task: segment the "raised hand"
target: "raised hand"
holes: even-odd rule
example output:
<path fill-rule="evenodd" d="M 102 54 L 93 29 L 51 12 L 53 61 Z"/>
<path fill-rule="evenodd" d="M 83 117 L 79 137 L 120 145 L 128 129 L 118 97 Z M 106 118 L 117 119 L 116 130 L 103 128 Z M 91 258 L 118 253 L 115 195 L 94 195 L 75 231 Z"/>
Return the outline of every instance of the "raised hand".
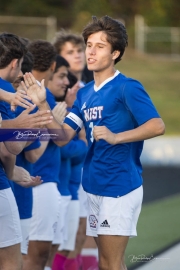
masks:
<path fill-rule="evenodd" d="M 19 106 L 23 107 L 24 108 L 28 108 L 33 105 L 27 101 L 32 99 L 27 95 L 25 90 L 19 90 L 15 93 L 9 93 L 11 96 L 11 100 L 10 102 L 11 106 L 11 110 L 14 111 L 15 111 L 16 107 Z"/>
<path fill-rule="evenodd" d="M 65 116 L 67 112 L 66 107 L 67 109 L 67 104 L 64 102 L 59 102 L 54 108 L 52 111 L 55 118 L 60 124 L 62 124 L 64 120 Z"/>
<path fill-rule="evenodd" d="M 65 100 L 67 104 L 67 106 L 71 108 L 76 98 L 76 95 L 78 91 L 80 88 L 79 80 L 72 88 L 68 88 L 68 89 Z"/>
<path fill-rule="evenodd" d="M 38 106 L 45 101 L 46 101 L 46 90 L 44 86 L 44 80 L 42 80 L 40 86 L 38 83 L 32 74 L 33 73 L 26 73 L 24 76 L 24 83 L 22 80 L 21 84 L 23 88 L 26 92 L 29 97 L 31 98 L 32 102 Z"/>

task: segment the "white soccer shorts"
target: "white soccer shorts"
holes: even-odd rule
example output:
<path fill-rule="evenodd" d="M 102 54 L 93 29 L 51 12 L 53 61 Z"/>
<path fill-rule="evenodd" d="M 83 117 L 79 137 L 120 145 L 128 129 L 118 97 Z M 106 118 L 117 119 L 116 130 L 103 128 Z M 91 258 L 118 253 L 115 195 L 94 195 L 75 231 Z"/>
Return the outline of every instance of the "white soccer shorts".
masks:
<path fill-rule="evenodd" d="M 82 186 L 82 185 L 81 183 L 78 191 L 78 194 L 80 206 L 80 218 L 85 218 L 87 217 L 88 209 L 87 195 Z"/>
<path fill-rule="evenodd" d="M 65 230 L 65 235 L 67 235 L 67 239 L 61 244 L 58 250 L 66 250 L 73 251 L 75 247 L 76 240 L 76 236 L 79 224 L 79 201 L 77 200 L 71 200 L 68 209 L 68 216 L 67 223 L 65 229 L 68 231 L 66 232 Z"/>
<path fill-rule="evenodd" d="M 33 206 L 32 217 L 30 227 L 30 231 L 29 240 L 38 241 L 53 241 L 55 232 L 56 232 L 57 225 L 60 213 L 60 209 L 61 197 L 59 192 L 57 188 L 57 183 L 53 182 L 47 182 L 49 183 L 45 183 L 33 188 Z"/>
<path fill-rule="evenodd" d="M 67 233 L 68 215 L 68 211 L 69 205 L 71 201 L 71 195 L 69 196 L 61 196 L 61 206 L 60 215 L 58 220 L 56 233 L 55 233 L 53 241 L 53 245 L 63 244 L 67 239 Z"/>
<path fill-rule="evenodd" d="M 21 253 L 27 255 L 25 254 L 29 254 L 28 253 L 29 237 L 30 227 L 31 218 L 26 218 L 28 219 L 22 219 L 20 220 L 22 235 L 23 241 L 22 239 L 21 246 Z"/>
<path fill-rule="evenodd" d="M 143 196 L 143 188 L 141 185 L 140 187 L 125 195 L 118 198 L 100 196 L 87 193 L 88 199 L 88 209 L 87 228 L 86 233 L 90 236 L 96 237 L 99 235 L 119 235 L 133 237 L 138 235 L 136 229 L 137 223 L 141 209 Z"/>
<path fill-rule="evenodd" d="M 15 198 L 11 188 L 7 188 L 7 189 L 0 190 L 0 248 L 8 247 L 19 243 L 22 241 L 22 237 L 21 230 L 19 214 Z"/>

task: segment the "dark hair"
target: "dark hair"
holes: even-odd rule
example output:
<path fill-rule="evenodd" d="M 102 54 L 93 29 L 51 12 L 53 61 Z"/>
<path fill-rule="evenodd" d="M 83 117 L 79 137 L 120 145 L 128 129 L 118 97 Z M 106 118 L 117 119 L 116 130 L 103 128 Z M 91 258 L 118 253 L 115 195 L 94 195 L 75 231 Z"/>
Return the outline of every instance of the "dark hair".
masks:
<path fill-rule="evenodd" d="M 64 66 L 68 68 L 69 66 L 69 64 L 62 56 L 58 55 L 56 57 L 56 66 L 54 72 L 55 74 L 57 72 L 60 67 Z"/>
<path fill-rule="evenodd" d="M 53 44 L 55 48 L 57 53 L 60 54 L 62 49 L 62 48 L 66 42 L 69 42 L 75 45 L 81 45 L 83 49 L 85 46 L 82 36 L 67 32 L 63 29 L 57 33 L 54 39 Z"/>
<path fill-rule="evenodd" d="M 77 82 L 78 80 L 76 76 L 69 71 L 68 72 L 68 77 L 67 75 L 69 82 L 69 84 L 65 91 L 64 95 L 60 97 L 56 97 L 55 95 L 55 99 L 57 102 L 61 102 L 65 101 L 66 96 L 67 94 L 68 88 L 72 88 Z"/>
<path fill-rule="evenodd" d="M 125 26 L 120 21 L 113 19 L 110 17 L 106 15 L 99 19 L 95 16 L 92 17 L 92 22 L 87 25 L 84 29 L 82 33 L 85 43 L 86 45 L 87 43 L 88 37 L 92 34 L 97 32 L 102 31 L 107 35 L 107 41 L 111 44 L 112 48 L 112 52 L 116 51 L 120 51 L 120 53 L 119 57 L 115 59 L 115 64 L 120 61 L 128 44 L 128 37 Z"/>
<path fill-rule="evenodd" d="M 54 47 L 50 42 L 42 40 L 37 40 L 32 42 L 28 45 L 28 49 L 32 54 L 34 58 L 33 70 L 36 70 L 42 72 L 47 71 L 55 60 L 56 58 L 56 52 Z"/>
<path fill-rule="evenodd" d="M 9 33 L 4 33 L 0 34 L 0 67 L 1 69 L 6 67 L 10 64 L 13 59 L 18 59 L 18 61 L 26 54 L 27 50 L 25 46 L 21 41 L 19 37 L 13 34 Z"/>
<path fill-rule="evenodd" d="M 68 77 L 69 83 L 68 88 L 72 88 L 77 82 L 78 80 L 76 76 L 69 71 L 68 73 Z"/>
<path fill-rule="evenodd" d="M 31 72 L 33 68 L 34 60 L 34 58 L 31 52 L 28 51 L 25 55 L 22 63 L 21 70 L 24 75 L 26 72 Z"/>
<path fill-rule="evenodd" d="M 94 80 L 93 71 L 88 70 L 87 66 L 87 64 L 84 68 L 82 75 L 82 81 L 85 83 L 87 83 L 93 80 Z"/>

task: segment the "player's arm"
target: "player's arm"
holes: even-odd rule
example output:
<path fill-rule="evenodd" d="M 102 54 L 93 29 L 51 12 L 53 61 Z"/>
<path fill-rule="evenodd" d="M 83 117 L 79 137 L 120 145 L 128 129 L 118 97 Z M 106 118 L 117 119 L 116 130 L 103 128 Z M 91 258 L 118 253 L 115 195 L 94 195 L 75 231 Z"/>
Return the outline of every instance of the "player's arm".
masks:
<path fill-rule="evenodd" d="M 40 146 L 37 148 L 30 150 L 23 149 L 26 151 L 24 151 L 25 157 L 30 163 L 35 163 L 42 155 L 46 149 L 47 146 L 49 142 L 49 140 L 45 140 L 47 141 L 41 141 Z"/>
<path fill-rule="evenodd" d="M 8 178 L 9 179 L 11 179 L 13 176 L 13 172 L 16 160 L 16 156 L 9 152 L 3 142 L 1 142 L 0 145 L 0 158 L 3 165 L 3 167 Z"/>
<path fill-rule="evenodd" d="M 32 128 L 38 128 L 43 125 L 52 121 L 53 116 L 52 115 L 51 116 L 49 111 L 39 111 L 33 114 L 29 114 L 34 108 L 34 106 L 31 106 L 31 107 L 22 112 L 17 118 L 13 119 L 3 120 L 1 124 L 1 128 L 6 129 L 8 134 L 8 129 L 17 130 L 17 133 L 19 129 Z M 19 154 L 23 149 L 26 145 L 27 141 L 14 141 L 7 141 L 3 140 L 9 152 L 10 152 L 15 155 Z"/>
<path fill-rule="evenodd" d="M 53 118 L 51 122 L 52 123 L 47 123 L 46 126 L 48 128 L 49 132 L 50 133 L 55 131 L 58 135 L 58 139 L 54 140 L 54 141 L 58 146 L 62 146 L 66 144 L 75 136 L 76 132 L 76 131 L 67 124 L 61 124 L 53 117 L 53 113 L 50 109 L 49 105 L 46 100 L 46 91 L 44 85 L 44 79 L 41 83 L 41 86 L 38 85 L 34 77 L 31 73 L 26 73 L 24 76 L 24 82 L 21 83 L 23 87 L 31 98 L 33 102 L 33 103 L 37 105 L 40 111 L 45 111 L 49 110 L 51 115 Z"/>
<path fill-rule="evenodd" d="M 96 141 L 100 141 L 98 140 L 103 139 L 106 141 L 111 144 L 116 144 L 127 143 L 145 140 L 148 139 L 158 136 L 163 135 L 165 132 L 165 127 L 164 123 L 161 118 L 153 118 L 148 121 L 140 126 L 134 129 L 116 134 L 110 131 L 107 127 L 103 126 L 95 126 L 93 130 L 93 135 Z"/>
<path fill-rule="evenodd" d="M 107 127 L 101 127 L 95 126 L 93 132 L 95 140 L 103 139 L 112 144 L 116 144 L 133 142 L 140 141 L 152 138 L 158 136 L 165 134 L 165 125 L 163 121 L 160 117 L 158 113 L 149 96 L 142 85 L 138 82 L 134 80 L 128 80 L 125 85 L 123 90 L 119 98 L 120 102 L 124 102 L 124 107 L 127 111 L 133 120 L 134 124 L 136 128 L 122 132 L 116 134 L 111 132 Z"/>
<path fill-rule="evenodd" d="M 39 159 L 46 149 L 47 146 L 49 142 L 50 137 L 48 137 L 46 141 L 41 141 L 41 143 L 39 143 L 39 147 L 32 149 L 31 150 L 32 146 L 29 146 L 29 148 L 25 148 L 25 156 L 28 161 L 32 163 L 34 163 Z M 67 106 L 65 102 L 62 102 L 57 104 L 52 111 L 53 115 L 53 116 L 60 125 L 64 120 L 64 118 L 66 114 L 66 108 Z M 48 130 L 46 130 L 46 133 L 48 133 Z M 30 147 L 30 151 L 29 149 Z"/>

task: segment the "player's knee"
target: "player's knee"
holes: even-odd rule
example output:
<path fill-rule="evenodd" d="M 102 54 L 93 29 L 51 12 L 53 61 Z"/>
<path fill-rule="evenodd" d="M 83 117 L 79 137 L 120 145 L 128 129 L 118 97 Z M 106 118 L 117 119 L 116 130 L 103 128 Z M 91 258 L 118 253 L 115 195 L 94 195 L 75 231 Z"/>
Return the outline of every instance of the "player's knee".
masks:
<path fill-rule="evenodd" d="M 99 265 L 99 270 L 110 270 L 109 266 L 108 265 L 105 261 L 100 260 L 99 263 L 98 267 Z"/>
<path fill-rule="evenodd" d="M 39 255 L 39 259 L 40 259 L 42 263 L 46 263 L 47 260 L 49 256 L 49 250 L 44 250 L 40 252 Z"/>
<path fill-rule="evenodd" d="M 32 255 L 30 259 L 29 257 L 29 259 L 34 261 L 35 265 L 37 265 L 44 266 L 46 263 L 48 259 L 49 255 L 49 249 L 45 250 L 47 249 L 42 249 L 44 250 L 38 250 L 38 253 L 37 254 L 33 254 L 33 258 Z"/>

